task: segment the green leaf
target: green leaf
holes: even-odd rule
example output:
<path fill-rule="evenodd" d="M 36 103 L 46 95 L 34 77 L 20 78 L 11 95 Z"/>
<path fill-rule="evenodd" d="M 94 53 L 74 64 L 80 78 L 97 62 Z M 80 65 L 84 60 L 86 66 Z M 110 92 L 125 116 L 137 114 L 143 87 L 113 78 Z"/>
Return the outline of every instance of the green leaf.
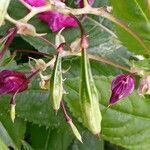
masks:
<path fill-rule="evenodd" d="M 12 123 L 9 116 L 7 114 L 3 115 L 1 111 L 1 115 L 0 120 L 1 120 L 0 125 L 0 137 L 4 142 L 7 146 L 10 146 L 14 148 L 15 149 L 20 149 L 21 145 L 21 139 L 25 138 L 24 137 L 25 129 L 26 129 L 25 124 L 22 120 L 17 119 L 14 125 L 13 123 Z"/>
<path fill-rule="evenodd" d="M 76 140 L 73 142 L 72 147 L 71 145 L 72 150 L 92 150 L 90 149 L 99 150 L 104 150 L 104 141 L 101 139 L 99 139 L 95 136 L 88 132 L 85 132 L 82 134 L 83 144 L 82 144 Z"/>
<path fill-rule="evenodd" d="M 35 149 L 39 149 L 50 150 L 48 149 L 57 150 L 67 150 L 67 148 L 72 142 L 74 138 L 74 136 L 71 131 L 69 125 L 68 126 L 64 126 L 62 125 L 56 128 L 46 128 L 42 126 L 43 127 L 38 127 L 37 125 L 29 124 L 27 130 L 30 141 L 31 146 Z M 39 141 L 41 142 L 38 142 Z"/>
<path fill-rule="evenodd" d="M 127 1 L 121 0 L 111 0 L 112 3 L 114 16 L 122 21 L 127 24 L 128 27 L 135 33 L 134 36 L 129 33 L 122 28 L 118 26 L 116 26 L 117 32 L 118 35 L 120 40 L 122 41 L 124 45 L 128 47 L 129 50 L 134 52 L 137 54 L 150 54 L 150 47 L 149 36 L 148 36 L 150 32 L 149 27 L 150 16 L 149 11 L 149 5 L 147 0 L 125 0 Z M 140 41 L 135 37 L 138 37 L 142 41 L 138 42 Z M 143 46 L 144 44 L 145 46 L 145 47 Z"/>
<path fill-rule="evenodd" d="M 149 149 L 150 147 L 150 128 L 149 130 L 150 122 L 150 112 L 149 114 L 150 106 L 150 101 L 149 99 L 145 99 L 137 95 L 136 91 L 130 96 L 127 98 L 123 99 L 115 105 L 110 108 L 107 109 L 108 103 L 109 98 L 111 93 L 110 89 L 110 82 L 111 78 L 101 77 L 95 77 L 95 82 L 98 89 L 101 95 L 100 104 L 101 102 L 102 118 L 102 130 L 101 137 L 111 142 L 129 149 L 135 150 L 133 149 Z M 73 79 L 66 81 L 66 89 L 68 89 L 69 94 L 65 96 L 65 100 L 67 103 L 70 110 L 76 118 L 80 121 L 82 121 L 81 114 L 81 112 L 79 102 L 79 95 L 78 93 L 79 89 L 78 84 L 79 86 L 79 80 L 77 79 Z"/>
<path fill-rule="evenodd" d="M 63 149 L 61 150 L 66 150 L 69 145 L 71 144 L 72 140 L 74 137 L 73 133 L 72 136 L 70 133 L 72 133 L 68 128 L 66 129 L 61 127 L 56 129 L 51 130 L 51 132 L 49 136 L 49 140 L 45 149 L 48 150 L 51 148 L 51 149 L 56 150 Z"/>
<path fill-rule="evenodd" d="M 10 53 L 11 52 L 7 51 L 4 56 L 0 61 L 0 67 L 1 71 L 3 69 L 14 69 L 18 68 L 15 61 L 13 59 L 10 55 Z"/>
<path fill-rule="evenodd" d="M 17 148 L 15 144 L 9 135 L 7 131 L 1 122 L 0 123 L 0 131 L 1 135 L 0 136 L 1 138 L 7 146 L 10 146 L 14 148 Z"/>
<path fill-rule="evenodd" d="M 142 68 L 140 69 L 150 70 L 150 58 L 146 59 L 138 61 L 133 61 L 133 64 L 137 67 Z"/>
<path fill-rule="evenodd" d="M 39 38 L 34 37 L 30 36 L 21 36 L 23 39 L 24 40 L 27 42 L 36 49 L 40 51 L 41 52 L 47 53 L 51 53 L 51 55 L 54 51 L 54 49 L 55 48 L 51 47 L 51 45 Z"/>
<path fill-rule="evenodd" d="M 23 150 L 33 150 L 33 149 L 26 141 L 22 140 Z"/>
<path fill-rule="evenodd" d="M 1 149 L 6 150 L 8 150 L 8 148 L 1 139 L 0 137 L 0 145 Z"/>

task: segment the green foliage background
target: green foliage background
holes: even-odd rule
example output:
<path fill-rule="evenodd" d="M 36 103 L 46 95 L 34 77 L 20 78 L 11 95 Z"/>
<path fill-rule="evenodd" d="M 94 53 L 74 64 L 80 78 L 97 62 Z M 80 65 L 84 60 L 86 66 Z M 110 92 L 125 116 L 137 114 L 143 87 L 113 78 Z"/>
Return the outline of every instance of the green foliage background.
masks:
<path fill-rule="evenodd" d="M 63 68 L 65 69 L 71 66 L 71 69 L 63 77 L 68 79 L 65 82 L 65 89 L 68 93 L 64 97 L 68 110 L 73 117 L 73 121 L 77 126 L 83 137 L 84 144 L 79 143 L 75 138 L 63 117 L 61 109 L 56 116 L 54 113 L 50 103 L 50 99 L 47 91 L 39 89 L 39 78 L 34 78 L 28 90 L 22 93 L 17 96 L 17 105 L 16 110 L 17 114 L 17 118 L 14 124 L 11 121 L 9 115 L 10 108 L 9 107 L 9 96 L 4 96 L 0 98 L 0 144 L 3 150 L 8 149 L 5 145 L 18 149 L 33 150 L 31 149 L 40 150 L 42 149 L 47 150 L 88 150 L 117 149 L 106 142 L 107 141 L 128 149 L 137 150 L 146 150 L 150 148 L 150 97 L 143 98 L 138 96 L 136 90 L 133 94 L 106 111 L 108 105 L 108 101 L 111 93 L 110 88 L 112 77 L 122 72 L 121 70 L 95 61 L 91 61 L 92 70 L 96 85 L 101 97 L 99 100 L 101 111 L 103 116 L 102 125 L 102 132 L 99 140 L 90 133 L 87 130 L 82 124 L 81 113 L 79 105 L 79 85 L 80 63 L 80 58 L 76 57 L 69 57 L 63 60 Z M 143 68 L 149 69 L 149 57 L 150 51 L 145 50 L 138 42 L 136 39 L 123 29 L 118 26 L 116 26 L 109 21 L 103 18 L 89 15 L 87 19 L 83 23 L 86 31 L 89 35 L 90 46 L 88 50 L 90 54 L 104 56 L 120 64 L 128 66 L 132 66 L 132 62 L 129 60 L 135 59 L 135 55 L 142 54 L 148 58 L 143 61 L 134 61 L 134 64 Z M 125 23 L 141 38 L 143 43 L 150 49 L 149 34 L 149 25 L 150 15 L 147 0 L 125 0 L 113 0 L 109 1 L 101 0 L 96 0 L 94 5 L 95 7 L 107 5 L 112 5 L 114 16 L 121 20 Z M 44 42 L 34 37 L 26 36 L 17 36 L 11 46 L 10 51 L 23 48 L 35 50 L 51 54 L 54 54 L 54 49 Z M 13 0 L 10 5 L 8 11 L 13 18 L 20 19 L 28 12 L 17 0 Z M 46 37 L 53 43 L 55 39 L 55 33 L 51 33 L 46 24 L 42 23 L 35 17 L 29 22 L 36 27 L 38 33 L 48 33 Z M 27 56 L 25 55 L 19 55 L 16 60 L 6 67 L 1 67 L 1 70 L 5 68 L 13 69 L 22 71 L 29 70 L 28 66 L 24 61 Z M 62 32 L 68 42 L 74 41 L 79 35 L 79 28 L 73 29 L 66 29 Z M 0 36 L 4 35 L 5 31 L 13 25 L 6 22 L 6 24 L 0 28 Z M 112 35 L 108 33 L 100 27 L 101 25 L 113 31 L 118 37 L 117 39 Z M 67 4 L 73 6 L 73 1 L 68 0 Z"/>

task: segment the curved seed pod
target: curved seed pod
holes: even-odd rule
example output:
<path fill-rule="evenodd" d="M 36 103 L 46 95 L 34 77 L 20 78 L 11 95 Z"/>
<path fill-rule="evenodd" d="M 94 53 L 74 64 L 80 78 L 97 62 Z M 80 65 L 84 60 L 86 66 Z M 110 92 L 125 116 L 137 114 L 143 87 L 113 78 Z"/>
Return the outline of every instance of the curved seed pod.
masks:
<path fill-rule="evenodd" d="M 1 0 L 0 3 L 0 26 L 2 26 L 4 22 L 5 14 L 6 16 L 8 5 L 9 7 L 10 0 Z"/>
<path fill-rule="evenodd" d="M 101 130 L 101 122 L 102 118 L 99 106 L 99 97 L 98 92 L 93 79 L 90 66 L 89 60 L 86 53 L 86 49 L 84 49 L 82 50 L 81 65 L 82 69 L 81 74 L 80 97 L 80 101 L 82 113 L 83 122 L 88 129 L 94 134 L 99 134 Z"/>
<path fill-rule="evenodd" d="M 50 81 L 50 98 L 51 98 L 54 110 L 57 112 L 60 107 L 60 103 L 62 99 L 63 91 L 63 83 L 62 85 L 63 81 L 62 76 L 61 59 L 61 55 L 60 57 L 61 54 L 58 52 L 56 57 L 56 61 L 55 62 L 54 67 Z"/>

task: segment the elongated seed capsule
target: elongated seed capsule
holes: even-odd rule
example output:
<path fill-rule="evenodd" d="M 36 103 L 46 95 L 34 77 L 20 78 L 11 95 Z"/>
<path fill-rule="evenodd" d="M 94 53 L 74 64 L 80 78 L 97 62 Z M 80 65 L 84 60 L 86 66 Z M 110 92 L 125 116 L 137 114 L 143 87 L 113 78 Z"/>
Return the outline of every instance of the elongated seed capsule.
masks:
<path fill-rule="evenodd" d="M 4 22 L 5 14 L 6 16 L 8 5 L 9 7 L 10 0 L 1 0 L 0 3 L 0 26 L 2 26 Z"/>
<path fill-rule="evenodd" d="M 50 97 L 52 101 L 53 109 L 57 112 L 60 107 L 60 103 L 62 99 L 63 91 L 63 83 L 62 85 L 63 81 L 62 76 L 61 59 L 62 60 L 60 55 L 62 55 L 58 52 L 56 57 L 56 61 L 55 62 L 54 67 L 50 81 Z"/>
<path fill-rule="evenodd" d="M 101 122 L 102 118 L 99 106 L 99 97 L 97 89 L 95 85 L 91 71 L 90 63 L 89 62 L 89 58 L 88 58 L 86 53 L 86 49 L 82 49 L 81 64 L 81 75 L 80 92 L 80 102 L 82 113 L 83 122 L 86 127 L 94 134 L 99 134 L 101 130 Z"/>
<path fill-rule="evenodd" d="M 83 143 L 82 138 L 78 130 L 75 125 L 74 125 L 72 121 L 69 121 L 68 123 L 70 126 L 72 130 L 72 131 L 77 139 L 82 143 Z"/>

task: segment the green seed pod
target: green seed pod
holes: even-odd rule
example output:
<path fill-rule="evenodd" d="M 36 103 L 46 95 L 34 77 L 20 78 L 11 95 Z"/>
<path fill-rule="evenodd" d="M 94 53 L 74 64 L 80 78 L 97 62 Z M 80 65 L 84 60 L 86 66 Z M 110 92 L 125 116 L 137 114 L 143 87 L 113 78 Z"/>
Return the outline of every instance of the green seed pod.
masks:
<path fill-rule="evenodd" d="M 4 22 L 5 16 L 6 15 L 8 6 L 9 6 L 10 0 L 1 0 L 0 3 L 0 26 L 2 26 Z"/>
<path fill-rule="evenodd" d="M 57 112 L 60 107 L 60 103 L 62 99 L 63 91 L 63 83 L 62 74 L 61 61 L 61 57 L 59 51 L 57 54 L 55 63 L 54 67 L 50 81 L 50 98 L 51 98 L 54 110 Z"/>
<path fill-rule="evenodd" d="M 78 140 L 82 143 L 83 143 L 82 140 L 82 138 L 78 130 L 75 125 L 74 125 L 72 121 L 70 121 L 68 122 L 71 127 L 73 133 Z"/>
<path fill-rule="evenodd" d="M 99 97 L 97 89 L 95 85 L 93 77 L 91 71 L 89 60 L 86 53 L 86 49 L 84 49 L 82 50 L 81 63 L 81 75 L 80 92 L 80 102 L 82 113 L 82 119 L 85 126 L 94 134 L 99 134 L 101 130 L 101 122 L 102 118 L 99 106 Z"/>

